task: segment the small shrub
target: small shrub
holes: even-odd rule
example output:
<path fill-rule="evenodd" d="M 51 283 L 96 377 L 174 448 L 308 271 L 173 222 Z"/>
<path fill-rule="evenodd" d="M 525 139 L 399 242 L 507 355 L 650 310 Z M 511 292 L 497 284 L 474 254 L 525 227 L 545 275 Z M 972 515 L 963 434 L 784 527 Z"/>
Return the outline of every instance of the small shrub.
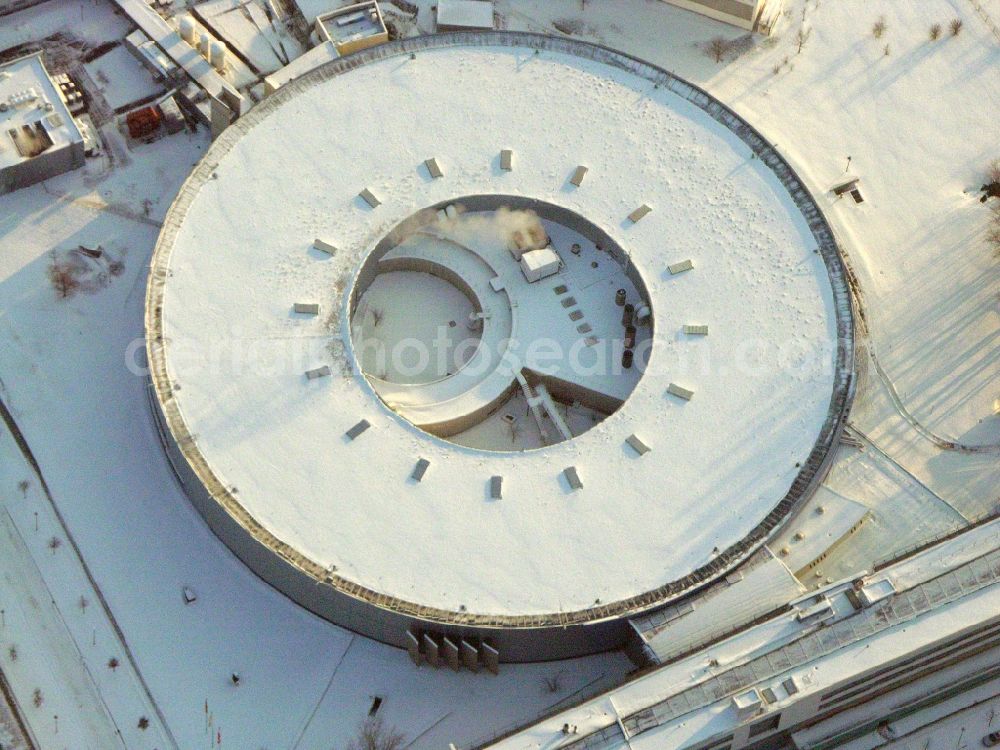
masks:
<path fill-rule="evenodd" d="M 147 717 L 143 716 L 138 720 L 138 728 L 142 730 L 146 730 L 149 726 L 149 721 Z"/>
<path fill-rule="evenodd" d="M 987 235 L 987 241 L 996 256 L 1000 256 L 1000 221 L 995 221 L 988 230 Z"/>
<path fill-rule="evenodd" d="M 884 16 L 881 16 L 875 23 L 872 28 L 872 33 L 875 39 L 879 39 L 883 36 L 887 29 L 887 25 Z"/>
<path fill-rule="evenodd" d="M 21 492 L 22 496 L 26 496 L 27 491 L 30 485 L 29 481 L 25 479 L 18 482 L 18 490 Z"/>
<path fill-rule="evenodd" d="M 987 168 L 987 178 L 990 183 L 1000 183 L 1000 157 L 991 161 Z"/>
<path fill-rule="evenodd" d="M 8 650 L 9 657 L 12 662 L 17 661 L 18 657 L 18 650 L 16 645 L 11 645 Z"/>
<path fill-rule="evenodd" d="M 32 699 L 33 704 L 36 708 L 40 708 L 44 702 L 44 698 L 42 692 L 39 688 L 35 688 L 33 692 Z"/>
<path fill-rule="evenodd" d="M 48 542 L 47 546 L 51 550 L 54 556 L 56 551 L 62 544 L 61 539 L 55 536 L 53 536 Z"/>
<path fill-rule="evenodd" d="M 942 29 L 941 25 L 939 23 L 935 23 L 930 27 L 929 32 L 929 38 L 931 41 L 935 41 L 939 39 L 941 35 Z"/>
<path fill-rule="evenodd" d="M 108 668 L 115 671 L 119 665 L 119 660 L 115 657 L 111 657 L 107 664 Z"/>
<path fill-rule="evenodd" d="M 950 32 L 953 37 L 958 35 L 962 31 L 963 23 L 961 19 L 956 18 L 950 22 L 949 27 Z"/>
<path fill-rule="evenodd" d="M 797 54 L 801 52 L 803 48 L 809 39 L 811 34 L 811 28 L 800 27 L 796 35 L 797 49 Z"/>
<path fill-rule="evenodd" d="M 64 299 L 72 296 L 78 289 L 80 285 L 78 278 L 78 272 L 72 265 L 54 260 L 48 271 L 51 284 L 59 297 Z"/>
<path fill-rule="evenodd" d="M 707 49 L 709 55 L 718 63 L 723 60 L 729 48 L 729 41 L 722 37 L 714 37 L 709 43 Z"/>
<path fill-rule="evenodd" d="M 562 687 L 562 672 L 554 674 L 554 676 L 542 678 L 546 692 L 551 693 L 556 693 L 560 691 Z"/>
<path fill-rule="evenodd" d="M 987 242 L 992 249 L 995 257 L 1000 257 L 1000 204 L 994 204 L 992 211 L 992 215 L 990 224 L 987 230 Z"/>
<path fill-rule="evenodd" d="M 365 720 L 359 727 L 358 735 L 348 743 L 347 750 L 401 750 L 405 737 L 392 727 L 387 727 L 384 723 L 382 717 L 372 717 Z"/>
<path fill-rule="evenodd" d="M 580 19 L 569 17 L 554 19 L 551 24 L 555 29 L 564 34 L 570 36 L 580 34 L 583 30 L 583 23 Z"/>

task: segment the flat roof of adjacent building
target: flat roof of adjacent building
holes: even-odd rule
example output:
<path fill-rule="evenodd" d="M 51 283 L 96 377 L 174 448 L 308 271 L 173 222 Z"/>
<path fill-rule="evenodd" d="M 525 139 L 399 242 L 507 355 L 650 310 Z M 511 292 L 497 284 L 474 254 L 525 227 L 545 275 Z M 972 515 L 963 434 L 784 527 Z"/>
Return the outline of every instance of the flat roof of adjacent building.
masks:
<path fill-rule="evenodd" d="M 83 141 L 83 137 L 56 86 L 49 76 L 42 58 L 42 52 L 22 57 L 0 66 L 0 170 L 34 157 L 23 153 L 24 149 L 56 148 Z M 46 136 L 28 134 L 23 131 L 25 125 L 33 129 L 40 123 Z M 18 142 L 9 134 L 12 130 L 18 132 Z M 45 136 L 52 142 L 46 146 Z"/>
<path fill-rule="evenodd" d="M 292 61 L 286 66 L 265 77 L 265 82 L 269 90 L 275 90 L 321 65 L 332 60 L 337 59 L 339 55 L 333 42 L 327 41 L 314 47 Z"/>
<path fill-rule="evenodd" d="M 455 29 L 492 29 L 494 25 L 494 10 L 492 0 L 440 0 L 437 4 L 437 25 Z"/>

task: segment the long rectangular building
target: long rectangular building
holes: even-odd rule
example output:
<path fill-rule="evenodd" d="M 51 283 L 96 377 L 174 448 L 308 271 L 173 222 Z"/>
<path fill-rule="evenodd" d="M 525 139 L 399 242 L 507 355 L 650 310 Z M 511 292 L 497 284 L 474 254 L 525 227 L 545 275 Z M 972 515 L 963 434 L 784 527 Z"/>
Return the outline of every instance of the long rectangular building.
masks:
<path fill-rule="evenodd" d="M 758 31 L 765 16 L 773 16 L 776 10 L 780 10 L 780 0 L 664 0 L 671 4 L 747 30 Z"/>
<path fill-rule="evenodd" d="M 707 630 L 700 649 L 674 658 L 615 689 L 549 715 L 530 726 L 479 745 L 494 750 L 522 750 L 541 747 L 580 750 L 824 750 L 871 750 L 907 730 L 928 724 L 944 714 L 965 709 L 1000 691 L 1000 520 L 995 519 L 885 567 L 799 596 L 731 636 L 715 641 Z M 756 583 L 745 594 L 752 597 Z"/>

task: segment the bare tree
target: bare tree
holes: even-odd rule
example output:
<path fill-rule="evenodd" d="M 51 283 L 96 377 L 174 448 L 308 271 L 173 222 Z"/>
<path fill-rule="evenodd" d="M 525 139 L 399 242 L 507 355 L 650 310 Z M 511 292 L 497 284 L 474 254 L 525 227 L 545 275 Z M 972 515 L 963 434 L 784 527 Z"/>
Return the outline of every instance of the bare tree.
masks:
<path fill-rule="evenodd" d="M 62 545 L 62 541 L 58 537 L 54 536 L 49 540 L 47 545 L 54 555 L 57 549 Z"/>
<path fill-rule="evenodd" d="M 708 43 L 708 54 L 718 63 L 722 61 L 728 51 L 729 41 L 722 37 L 715 37 Z"/>
<path fill-rule="evenodd" d="M 880 16 L 873 26 L 872 31 L 873 36 L 877 39 L 881 38 L 887 29 L 887 24 L 884 16 Z"/>
<path fill-rule="evenodd" d="M 961 19 L 956 18 L 951 21 L 949 25 L 949 28 L 952 36 L 957 36 L 960 32 L 963 26 L 963 23 Z"/>
<path fill-rule="evenodd" d="M 370 717 L 360 724 L 357 736 L 348 743 L 347 750 L 401 750 L 405 737 L 394 728 L 386 726 L 381 716 Z"/>
<path fill-rule="evenodd" d="M 807 28 L 803 26 L 799 28 L 796 36 L 797 48 L 797 54 L 801 52 L 811 35 L 811 28 Z"/>
<path fill-rule="evenodd" d="M 50 281 L 58 296 L 65 299 L 73 295 L 78 289 L 80 285 L 76 269 L 69 263 L 57 261 L 54 256 L 52 262 L 49 268 L 49 275 Z"/>
<path fill-rule="evenodd" d="M 543 678 L 543 682 L 546 692 L 551 693 L 558 693 L 562 688 L 562 672 L 557 672 L 555 675 Z"/>
<path fill-rule="evenodd" d="M 987 232 L 987 240 L 994 252 L 995 256 L 1000 257 L 1000 213 L 998 213 Z"/>
<path fill-rule="evenodd" d="M 1000 158 L 996 158 L 990 162 L 987 168 L 987 178 L 990 183 L 1000 183 Z"/>
<path fill-rule="evenodd" d="M 992 249 L 995 257 L 1000 258 L 1000 203 L 995 203 L 992 207 L 992 214 L 986 237 L 989 245 Z"/>
<path fill-rule="evenodd" d="M 942 29 L 941 24 L 935 23 L 930 27 L 929 32 L 929 38 L 931 41 L 935 41 L 939 39 L 941 35 Z"/>

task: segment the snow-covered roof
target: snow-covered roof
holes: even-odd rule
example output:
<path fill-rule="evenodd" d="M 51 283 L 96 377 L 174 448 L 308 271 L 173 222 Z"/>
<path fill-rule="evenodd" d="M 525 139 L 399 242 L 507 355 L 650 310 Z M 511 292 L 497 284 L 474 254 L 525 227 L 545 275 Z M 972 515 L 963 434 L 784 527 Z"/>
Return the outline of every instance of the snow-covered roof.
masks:
<path fill-rule="evenodd" d="M 867 506 L 843 496 L 826 487 L 817 489 L 815 510 L 807 517 L 798 519 L 794 533 L 786 529 L 774 541 L 772 547 L 789 569 L 798 574 L 827 554 L 830 549 L 859 527 L 870 514 L 870 510 Z M 816 579 L 824 577 L 817 574 Z"/>
<path fill-rule="evenodd" d="M 413 57 L 404 44 L 379 47 L 364 63 L 335 61 L 283 87 L 224 132 L 186 185 L 165 223 L 154 261 L 148 313 L 152 377 L 181 450 L 231 514 L 245 514 L 258 540 L 354 586 L 443 611 L 502 617 L 578 611 L 643 595 L 702 569 L 716 575 L 750 553 L 789 508 L 781 503 L 810 484 L 844 397 L 842 372 L 837 372 L 838 320 L 830 278 L 809 223 L 774 172 L 736 135 L 703 110 L 649 75 L 565 52 L 489 44 L 490 37 L 429 38 Z M 358 371 L 351 348 L 346 295 L 364 258 L 389 230 L 420 209 L 464 196 L 490 193 L 533 197 L 586 216 L 623 247 L 648 288 L 656 326 L 649 367 L 620 410 L 578 438 L 523 453 L 495 453 L 456 446 L 419 430 L 387 409 Z M 320 315 L 305 317 L 291 313 L 297 301 L 320 301 Z M 422 165 L 431 155 L 445 165 L 443 178 L 429 180 Z M 516 155 L 511 170 L 500 169 L 499 152 L 509 147 Z M 684 334 L 685 324 L 710 324 L 710 336 Z M 568 184 L 580 164 L 589 166 L 582 187 Z M 644 203 L 653 209 L 638 222 L 626 217 Z M 313 248 L 316 237 L 336 247 L 332 255 Z M 502 499 L 491 498 L 494 476 L 502 476 Z M 651 450 L 640 454 L 625 441 L 635 436 Z M 839 321 L 842 342 L 850 340 L 850 321 Z M 428 462 L 419 482 L 411 478 L 420 460 Z M 366 188 L 377 198 L 375 207 L 358 196 Z M 331 375 L 309 379 L 304 374 L 325 367 Z M 667 267 L 690 259 L 691 270 Z M 570 484 L 570 466 L 583 487 Z"/>
<path fill-rule="evenodd" d="M 316 28 L 320 38 L 341 45 L 367 37 L 371 37 L 387 33 L 377 2 L 370 0 L 366 2 L 361 2 L 321 14 L 316 19 Z"/>
<path fill-rule="evenodd" d="M 437 4 L 437 23 L 439 28 L 461 29 L 490 29 L 494 27 L 493 8 L 492 0 L 439 0 Z"/>
<path fill-rule="evenodd" d="M 326 41 L 296 58 L 288 65 L 265 77 L 265 83 L 270 92 L 275 90 L 318 66 L 337 58 L 339 55 L 334 44 L 330 41 Z"/>
<path fill-rule="evenodd" d="M 667 610 L 664 621 L 657 623 L 657 613 L 636 622 L 636 628 L 651 653 L 658 662 L 664 662 L 700 644 L 726 633 L 778 608 L 806 591 L 783 563 L 764 548 L 757 556 L 758 560 L 750 561 L 726 581 L 720 581 L 705 592 Z"/>

